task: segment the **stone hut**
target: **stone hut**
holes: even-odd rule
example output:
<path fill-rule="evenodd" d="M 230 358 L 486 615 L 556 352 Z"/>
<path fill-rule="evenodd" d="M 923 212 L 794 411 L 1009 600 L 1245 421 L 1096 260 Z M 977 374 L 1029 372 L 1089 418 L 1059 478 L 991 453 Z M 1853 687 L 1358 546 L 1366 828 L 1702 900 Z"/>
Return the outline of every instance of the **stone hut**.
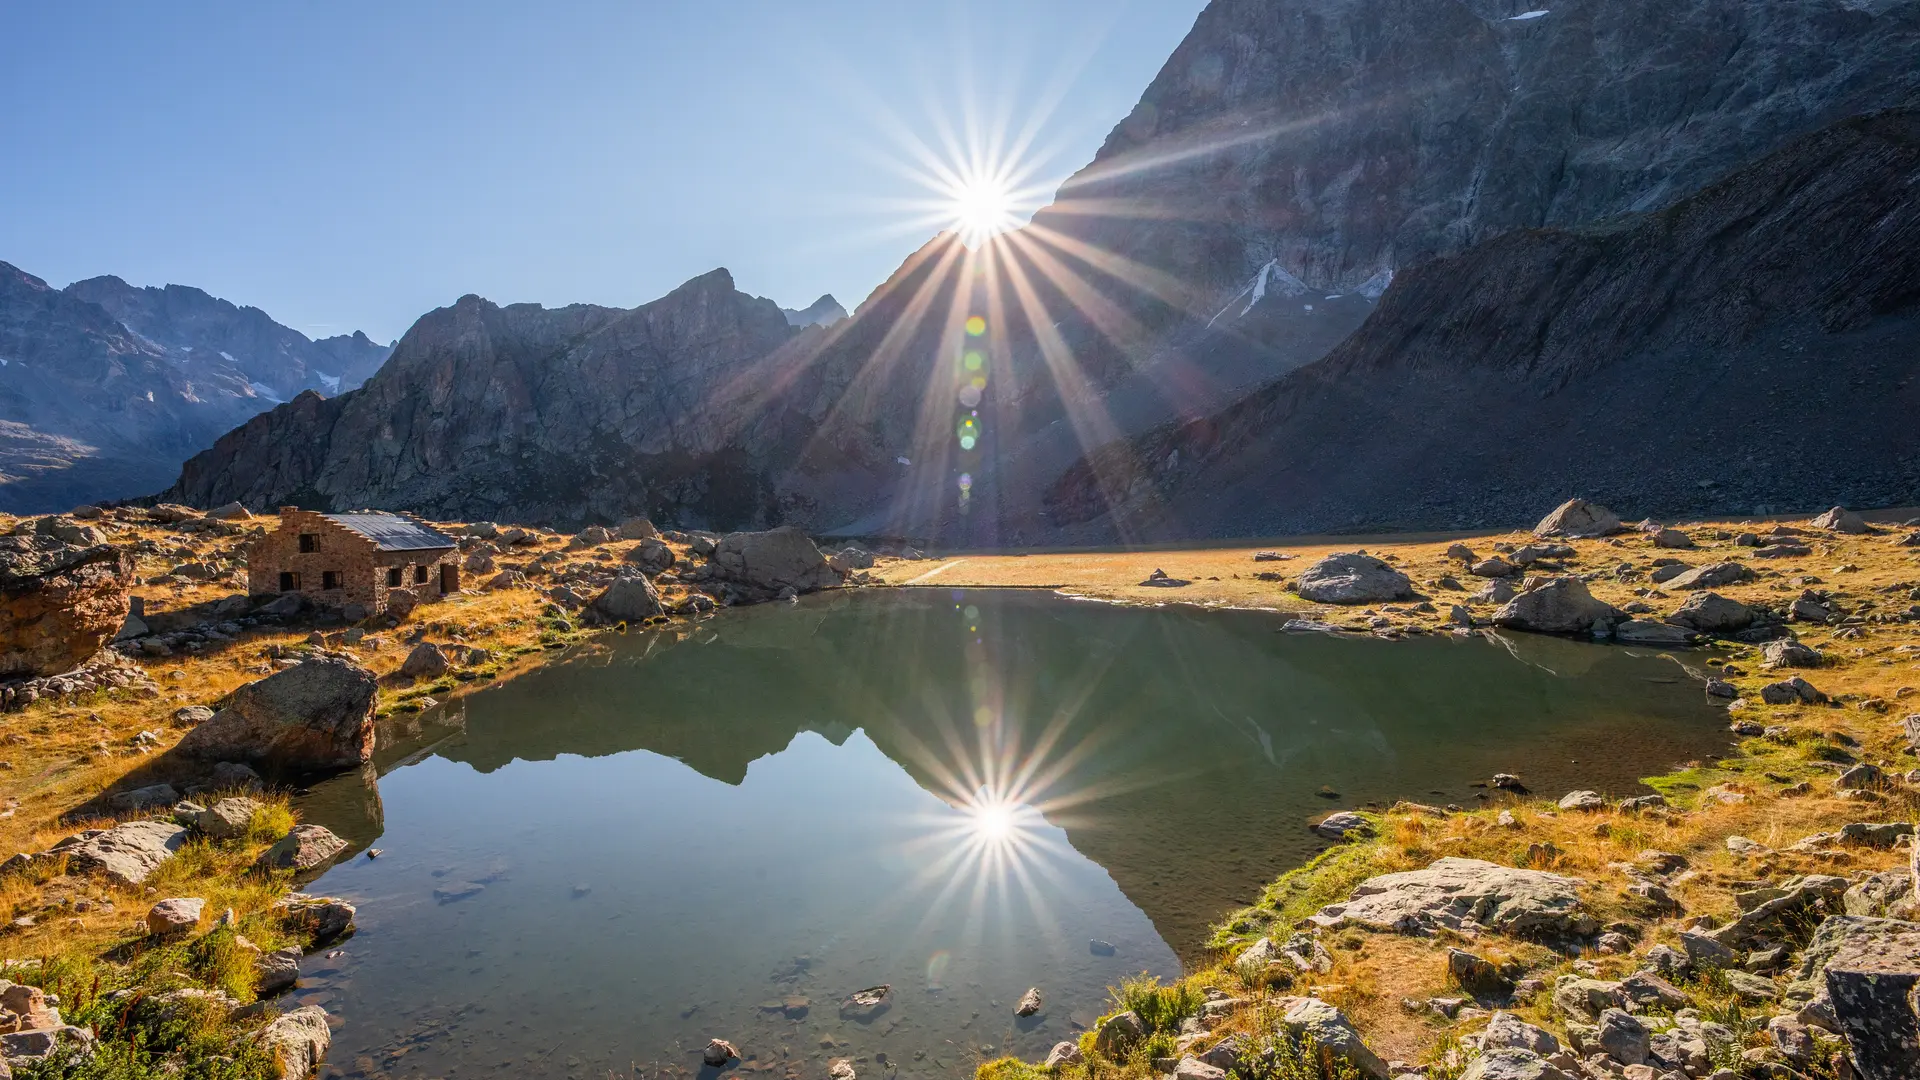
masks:
<path fill-rule="evenodd" d="M 460 583 L 455 540 L 404 514 L 368 511 L 326 514 L 282 507 L 279 528 L 253 541 L 248 552 L 249 593 L 255 596 L 298 592 L 320 606 L 344 610 L 357 607 L 370 616 L 459 591 Z"/>

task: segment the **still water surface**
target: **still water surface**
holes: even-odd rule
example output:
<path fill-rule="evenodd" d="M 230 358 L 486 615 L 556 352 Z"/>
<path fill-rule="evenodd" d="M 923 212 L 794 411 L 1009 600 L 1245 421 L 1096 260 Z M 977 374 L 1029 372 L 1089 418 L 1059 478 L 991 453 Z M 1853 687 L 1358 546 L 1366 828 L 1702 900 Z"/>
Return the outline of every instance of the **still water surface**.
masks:
<path fill-rule="evenodd" d="M 959 1076 L 984 1054 L 1040 1055 L 1105 1010 L 1107 987 L 1132 972 L 1170 977 L 1201 950 L 1209 924 L 1320 847 L 1305 823 L 1330 809 L 1403 799 L 1469 803 L 1494 771 L 1517 771 L 1543 793 L 1583 786 L 1631 794 L 1638 778 L 1724 747 L 1723 721 L 1678 662 L 1655 653 L 1539 638 L 1386 641 L 1277 633 L 1269 615 L 1112 607 L 1023 592 L 896 590 L 739 610 L 687 632 L 620 637 L 385 732 L 377 768 L 321 784 L 302 810 L 381 856 L 343 862 L 312 887 L 359 904 L 359 934 L 306 962 L 297 1000 L 321 1002 L 341 1020 L 328 1069 L 333 1076 L 609 1076 L 687 1073 L 823 1078 L 829 1058 L 854 1057 L 864 1078 Z M 890 984 L 889 1008 L 866 1018 L 843 1017 L 838 1006 L 854 990 Z M 701 1068 L 698 1050 L 714 1035 L 731 1039 L 747 1058 L 726 1071 Z M 1015 1022 L 1012 1005 L 1030 985 L 1045 995 L 1040 1015 Z"/>

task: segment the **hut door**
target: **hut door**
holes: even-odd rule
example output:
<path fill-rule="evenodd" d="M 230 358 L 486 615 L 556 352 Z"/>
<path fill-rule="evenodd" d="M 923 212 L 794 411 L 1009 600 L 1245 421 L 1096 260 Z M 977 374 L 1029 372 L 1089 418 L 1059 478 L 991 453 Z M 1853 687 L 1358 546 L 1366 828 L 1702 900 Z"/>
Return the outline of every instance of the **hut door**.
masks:
<path fill-rule="evenodd" d="M 458 568 L 454 563 L 441 563 L 440 568 L 440 590 L 443 595 L 451 594 L 459 591 Z"/>

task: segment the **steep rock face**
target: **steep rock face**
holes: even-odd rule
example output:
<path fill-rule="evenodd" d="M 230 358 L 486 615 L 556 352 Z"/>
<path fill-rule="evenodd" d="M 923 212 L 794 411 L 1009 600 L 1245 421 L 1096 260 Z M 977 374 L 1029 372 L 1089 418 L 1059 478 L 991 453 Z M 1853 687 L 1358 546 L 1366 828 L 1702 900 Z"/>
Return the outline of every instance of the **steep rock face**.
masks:
<path fill-rule="evenodd" d="M 1519 520 L 1576 489 L 1636 516 L 1796 505 L 1902 505 L 1920 485 L 1920 388 L 1912 361 L 1920 320 L 1920 113 L 1910 108 L 1847 121 L 1800 140 L 1669 209 L 1583 228 L 1519 230 L 1403 273 L 1370 321 L 1330 355 L 1213 416 L 1105 448 L 1067 474 L 1049 496 L 1055 523 L 1087 523 L 1079 535 L 1245 535 L 1355 528 L 1468 526 Z"/>
<path fill-rule="evenodd" d="M 1909 102 L 1920 92 L 1920 2 L 1700 0 L 1215 0 L 1097 155 L 1031 223 L 968 258 L 929 247 L 889 282 L 885 304 L 863 304 L 842 344 L 871 358 L 848 426 L 879 489 L 810 492 L 817 526 L 848 533 L 896 533 L 978 544 L 1049 539 L 1056 530 L 1040 513 L 1042 492 L 1082 453 L 1172 419 L 1201 417 L 1325 354 L 1368 318 L 1392 276 L 1514 230 L 1580 224 L 1669 205 L 1794 138 L 1848 116 Z M 967 373 L 942 371 L 977 347 L 990 375 L 978 406 L 961 396 Z M 957 325 L 969 313 L 986 317 L 985 341 L 964 337 Z M 975 448 L 955 445 L 965 420 L 975 420 Z"/>
<path fill-rule="evenodd" d="M 1196 288 L 1235 288 L 1270 258 L 1304 280 L 1339 291 L 1514 229 L 1573 224 L 1666 205 L 1794 137 L 1854 114 L 1902 103 L 1920 91 L 1920 4 L 1847 0 L 1554 0 L 1214 0 L 1089 166 L 1065 186 L 1057 213 L 1043 211 L 1036 221 Z"/>
<path fill-rule="evenodd" d="M 189 286 L 135 287 L 114 276 L 103 276 L 70 283 L 64 293 L 98 304 L 126 327 L 176 353 L 202 353 L 234 365 L 249 382 L 265 388 L 270 396 L 285 401 L 308 389 L 331 395 L 355 388 L 378 370 L 392 350 L 357 333 L 316 340 L 280 324 L 256 307 L 241 307 Z"/>
<path fill-rule="evenodd" d="M 776 304 L 737 292 L 725 270 L 689 282 L 665 298 L 631 310 L 579 305 L 550 310 L 534 305 L 497 306 L 473 295 L 423 317 L 399 342 L 388 364 L 360 390 L 329 400 L 308 393 L 247 423 L 186 464 L 178 484 L 163 497 L 212 506 L 235 499 L 255 508 L 288 503 L 326 507 L 375 506 L 405 508 L 453 519 L 621 520 L 638 513 L 722 525 L 762 522 L 782 516 L 773 477 L 792 465 L 837 394 L 832 371 L 809 362 L 825 328 L 792 329 Z"/>
<path fill-rule="evenodd" d="M 90 499 L 131 496 L 163 482 L 184 458 L 265 404 L 231 366 L 182 364 L 160 346 L 133 333 L 98 305 L 67 295 L 11 265 L 0 263 L 0 410 L 0 509 L 16 513 L 65 508 Z"/>
<path fill-rule="evenodd" d="M 0 262 L 0 510 L 22 513 L 67 509 L 79 503 L 131 497 L 151 491 L 175 478 L 180 463 L 236 424 L 308 386 L 328 391 L 357 382 L 383 361 L 387 350 L 358 335 L 312 342 L 253 308 L 240 308 L 191 288 L 136 289 L 115 278 L 95 278 L 58 290 L 14 267 Z"/>

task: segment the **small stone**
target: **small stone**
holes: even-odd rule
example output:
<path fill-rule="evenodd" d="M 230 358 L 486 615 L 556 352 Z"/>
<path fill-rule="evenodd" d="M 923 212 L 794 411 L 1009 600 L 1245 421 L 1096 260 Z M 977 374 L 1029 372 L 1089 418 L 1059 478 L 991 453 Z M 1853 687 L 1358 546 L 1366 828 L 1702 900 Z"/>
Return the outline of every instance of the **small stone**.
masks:
<path fill-rule="evenodd" d="M 730 1061 L 740 1057 L 737 1050 L 728 1040 L 713 1038 L 703 1049 L 702 1056 L 704 1063 L 713 1067 L 723 1067 Z"/>
<path fill-rule="evenodd" d="M 206 902 L 199 898 L 174 898 L 161 901 L 151 908 L 146 918 L 149 934 L 163 939 L 185 936 L 197 928 Z"/>
<path fill-rule="evenodd" d="M 1014 1014 L 1019 1017 L 1027 1017 L 1038 1013 L 1042 1007 L 1042 997 L 1038 987 L 1027 990 L 1019 1000 L 1014 1009 Z"/>

